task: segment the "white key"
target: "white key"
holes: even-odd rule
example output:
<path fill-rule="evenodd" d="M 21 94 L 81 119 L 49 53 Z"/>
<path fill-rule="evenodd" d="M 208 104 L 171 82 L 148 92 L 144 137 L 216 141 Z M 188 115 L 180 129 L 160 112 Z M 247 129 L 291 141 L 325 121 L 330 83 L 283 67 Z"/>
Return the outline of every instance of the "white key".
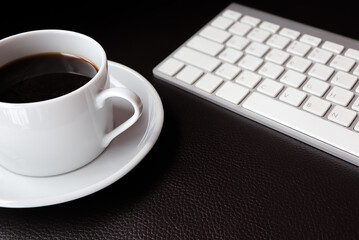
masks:
<path fill-rule="evenodd" d="M 221 59 L 230 63 L 235 63 L 243 54 L 243 52 L 228 47 L 223 51 L 222 51 L 218 57 Z"/>
<path fill-rule="evenodd" d="M 281 66 L 273 63 L 267 62 L 259 69 L 258 73 L 266 77 L 273 79 L 277 79 L 280 74 L 284 71 L 284 68 Z"/>
<path fill-rule="evenodd" d="M 206 26 L 200 33 L 200 35 L 207 38 L 217 42 L 222 43 L 227 40 L 230 36 L 231 34 L 226 31 L 210 26 Z"/>
<path fill-rule="evenodd" d="M 359 147 L 358 149 L 359 136 L 358 132 L 356 132 L 346 129 L 339 125 L 313 115 L 304 111 L 298 109 L 276 100 L 258 93 L 253 93 L 243 102 L 243 107 L 264 117 L 272 120 L 291 129 L 294 129 L 306 135 L 323 142 L 343 150 L 356 156 L 359 156 Z"/>
<path fill-rule="evenodd" d="M 304 42 L 305 43 L 309 44 L 315 47 L 319 45 L 321 41 L 321 39 L 317 37 L 312 36 L 307 34 L 303 34 L 301 38 L 300 37 L 300 41 Z"/>
<path fill-rule="evenodd" d="M 359 65 L 354 69 L 353 73 L 354 75 L 359 76 Z"/>
<path fill-rule="evenodd" d="M 327 99 L 335 103 L 339 104 L 343 106 L 347 106 L 353 97 L 354 95 L 354 93 L 350 91 L 343 89 L 339 87 L 334 86 L 330 91 L 327 96 L 326 99 Z"/>
<path fill-rule="evenodd" d="M 243 37 L 237 36 L 232 36 L 226 43 L 227 46 L 240 50 L 241 50 L 248 45 L 250 41 L 247 39 Z"/>
<path fill-rule="evenodd" d="M 235 81 L 240 84 L 249 88 L 253 89 L 258 83 L 261 79 L 261 76 L 252 72 L 245 70 L 244 70 L 236 77 Z"/>
<path fill-rule="evenodd" d="M 246 55 L 244 57 L 239 60 L 238 65 L 239 66 L 243 68 L 245 68 L 249 70 L 254 71 L 263 63 L 263 59 L 255 57 L 256 56 Z"/>
<path fill-rule="evenodd" d="M 188 84 L 193 84 L 203 73 L 203 71 L 199 69 L 192 66 L 187 65 L 187 66 L 182 69 L 176 76 L 176 78 Z"/>
<path fill-rule="evenodd" d="M 351 59 L 350 58 L 339 55 L 338 55 L 331 61 L 330 66 L 346 72 L 350 71 L 350 69 L 354 66 L 355 62 L 355 60 Z"/>
<path fill-rule="evenodd" d="M 354 128 L 354 130 L 359 131 L 359 121 L 358 121 Z"/>
<path fill-rule="evenodd" d="M 304 56 L 311 48 L 311 46 L 305 43 L 300 42 L 296 41 L 294 41 L 288 46 L 287 51 L 294 54 L 295 54 L 299 56 Z"/>
<path fill-rule="evenodd" d="M 227 63 L 223 63 L 215 72 L 217 75 L 222 77 L 228 80 L 232 80 L 240 71 L 240 68 L 237 67 L 231 64 Z"/>
<path fill-rule="evenodd" d="M 349 48 L 345 53 L 344 55 L 348 57 L 352 58 L 356 60 L 359 60 L 359 51 L 354 49 Z"/>
<path fill-rule="evenodd" d="M 328 110 L 331 105 L 329 102 L 314 96 L 312 96 L 304 103 L 303 108 L 305 110 L 319 116 L 323 116 Z"/>
<path fill-rule="evenodd" d="M 184 65 L 185 64 L 175 59 L 171 58 L 167 60 L 157 69 L 161 72 L 167 75 L 172 76 L 176 74 Z"/>
<path fill-rule="evenodd" d="M 235 21 L 239 19 L 242 15 L 241 13 L 231 10 L 227 9 L 229 10 L 225 10 L 222 14 L 222 16 L 224 16 L 231 19 L 235 20 Z"/>
<path fill-rule="evenodd" d="M 227 81 L 219 88 L 215 94 L 217 96 L 221 98 L 234 104 L 239 104 L 246 96 L 249 92 L 249 90 L 235 83 L 228 81 Z"/>
<path fill-rule="evenodd" d="M 238 35 L 243 36 L 247 33 L 249 32 L 249 31 L 252 27 L 250 25 L 243 23 L 239 22 L 235 22 L 228 30 L 230 32 Z"/>
<path fill-rule="evenodd" d="M 290 55 L 286 52 L 276 49 L 272 49 L 265 57 L 266 60 L 275 63 L 282 65 L 289 57 Z"/>
<path fill-rule="evenodd" d="M 300 32 L 290 29 L 286 28 L 282 28 L 279 33 L 279 34 L 283 36 L 288 37 L 293 40 L 297 39 L 300 34 Z"/>
<path fill-rule="evenodd" d="M 357 77 L 354 76 L 354 75 L 344 72 L 338 71 L 334 76 L 331 81 L 331 83 L 349 90 L 355 85 L 357 81 Z"/>
<path fill-rule="evenodd" d="M 353 109 L 359 112 L 359 97 L 357 97 L 357 98 L 354 103 L 353 102 L 352 109 Z"/>
<path fill-rule="evenodd" d="M 252 40 L 260 42 L 264 42 L 270 35 L 270 32 L 267 31 L 262 29 L 256 28 L 255 28 L 250 32 L 248 33 L 247 38 L 251 39 Z"/>
<path fill-rule="evenodd" d="M 334 69 L 324 65 L 317 63 L 315 63 L 311 68 L 308 73 L 311 76 L 317 78 L 321 80 L 327 81 L 332 74 L 333 74 L 334 70 Z"/>
<path fill-rule="evenodd" d="M 351 125 L 356 116 L 356 113 L 353 111 L 340 106 L 335 106 L 329 114 L 328 117 L 329 120 L 337 123 L 343 126 L 347 127 Z"/>
<path fill-rule="evenodd" d="M 258 91 L 263 93 L 267 95 L 272 97 L 276 97 L 281 90 L 282 90 L 283 86 L 284 85 L 276 81 L 269 79 L 265 79 L 258 85 L 257 89 Z"/>
<path fill-rule="evenodd" d="M 211 72 L 212 71 L 220 64 L 220 60 L 202 53 L 196 51 L 188 48 L 186 47 L 182 47 L 181 49 L 174 54 L 174 57 L 178 59 L 198 67 Z"/>
<path fill-rule="evenodd" d="M 297 107 L 298 106 L 302 103 L 306 96 L 307 95 L 303 92 L 291 87 L 289 87 L 285 89 L 285 91 L 281 94 L 282 95 L 278 98 L 282 101 L 290 104 Z"/>
<path fill-rule="evenodd" d="M 290 39 L 286 37 L 275 34 L 271 36 L 266 43 L 267 45 L 280 49 L 282 49 L 287 46 L 290 41 Z"/>
<path fill-rule="evenodd" d="M 211 25 L 217 27 L 221 29 L 226 29 L 235 21 L 231 19 L 224 17 L 220 16 L 218 17 L 213 21 L 212 21 Z"/>
<path fill-rule="evenodd" d="M 320 97 L 324 95 L 324 94 L 328 89 L 330 85 L 327 83 L 320 80 L 313 78 L 311 78 L 304 84 L 303 89 L 303 90 L 309 93 L 311 93 L 315 95 Z"/>
<path fill-rule="evenodd" d="M 328 41 L 325 41 L 322 46 L 322 48 L 330 51 L 334 53 L 339 54 L 343 51 L 344 47 L 344 46 L 339 44 Z"/>
<path fill-rule="evenodd" d="M 262 29 L 266 30 L 272 33 L 274 33 L 278 31 L 280 27 L 279 25 L 275 24 L 265 21 L 261 23 L 259 27 Z"/>
<path fill-rule="evenodd" d="M 308 58 L 309 59 L 319 63 L 326 64 L 328 61 L 333 55 L 333 53 L 319 48 L 315 48 L 309 53 Z"/>
<path fill-rule="evenodd" d="M 214 91 L 223 81 L 221 78 L 210 73 L 206 73 L 208 74 L 203 75 L 195 84 L 196 87 L 206 92 L 210 93 L 214 92 Z"/>
<path fill-rule="evenodd" d="M 289 85 L 293 87 L 297 88 L 305 81 L 306 77 L 307 76 L 301 73 L 295 72 L 297 71 L 288 70 L 288 71 L 284 73 L 282 77 L 281 76 L 280 81 Z"/>
<path fill-rule="evenodd" d="M 259 24 L 260 20 L 260 19 L 246 15 L 247 16 L 243 16 L 240 20 L 240 22 L 242 22 L 248 24 L 252 26 L 257 26 Z"/>
<path fill-rule="evenodd" d="M 224 47 L 222 44 L 209 40 L 199 36 L 194 36 L 187 44 L 188 46 L 197 50 L 208 54 L 212 56 L 214 56 L 218 54 Z"/>
<path fill-rule="evenodd" d="M 301 57 L 295 56 L 293 56 L 288 62 L 286 65 L 286 67 L 287 67 L 294 70 L 301 72 L 305 72 L 311 64 L 311 61 L 308 60 Z"/>
<path fill-rule="evenodd" d="M 252 42 L 245 50 L 245 52 L 253 55 L 258 57 L 262 57 L 269 49 L 269 47 L 268 46 L 261 43 L 256 42 Z"/>

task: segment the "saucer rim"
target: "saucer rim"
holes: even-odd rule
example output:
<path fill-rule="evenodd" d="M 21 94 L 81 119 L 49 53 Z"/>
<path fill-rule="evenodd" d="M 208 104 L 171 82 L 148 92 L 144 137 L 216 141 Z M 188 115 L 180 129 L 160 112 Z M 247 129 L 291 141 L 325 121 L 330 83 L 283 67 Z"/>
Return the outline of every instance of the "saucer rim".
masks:
<path fill-rule="evenodd" d="M 62 194 L 37 198 L 16 200 L 4 200 L 0 199 L 0 207 L 9 208 L 29 208 L 49 206 L 67 202 L 87 196 L 101 190 L 117 181 L 123 177 L 139 164 L 153 147 L 157 140 L 161 132 L 163 126 L 164 116 L 163 106 L 160 98 L 157 92 L 150 82 L 140 74 L 134 70 L 122 64 L 108 60 L 109 74 L 111 74 L 110 67 L 118 68 L 125 71 L 135 76 L 138 81 L 145 85 L 146 91 L 151 98 L 153 97 L 159 108 L 159 114 L 156 115 L 156 122 L 151 135 L 141 149 L 123 166 L 113 173 L 105 177 L 99 181 L 74 191 L 68 192 Z M 18 176 L 20 178 L 24 178 L 24 182 L 28 178 L 33 178 L 35 177 L 22 176 L 3 168 L 3 170 L 14 176 Z M 81 168 L 86 168 L 95 162 L 101 160 L 101 157 L 100 157 Z M 71 173 L 66 173 L 61 175 L 55 176 L 61 178 Z M 104 152 L 108 150 L 115 145 L 109 145 Z M 42 177 L 38 179 L 45 180 L 52 177 Z M 126 84 L 119 81 L 121 85 L 122 83 L 126 88 Z M 112 76 L 115 80 L 116 76 Z"/>

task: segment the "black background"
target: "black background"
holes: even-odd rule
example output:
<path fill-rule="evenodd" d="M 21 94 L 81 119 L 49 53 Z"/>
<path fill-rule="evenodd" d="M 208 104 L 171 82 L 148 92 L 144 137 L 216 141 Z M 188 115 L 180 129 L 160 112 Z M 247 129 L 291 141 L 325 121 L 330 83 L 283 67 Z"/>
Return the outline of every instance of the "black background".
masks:
<path fill-rule="evenodd" d="M 63 2 L 51 1 L 39 4 L 29 2 L 25 4 L 13 3 L 1 7 L 0 26 L 0 38 L 25 31 L 41 29 L 63 29 L 81 32 L 97 40 L 105 49 L 109 59 L 129 66 L 144 76 L 156 88 L 163 102 L 165 117 L 162 133 L 153 149 L 134 170 L 112 185 L 92 195 L 70 202 L 52 206 L 29 209 L 12 209 L 0 208 L 0 239 L 359 239 L 359 169 L 341 160 L 221 108 L 154 78 L 151 69 L 231 2 L 219 1 L 179 1 L 87 2 Z M 239 3 L 353 38 L 359 39 L 359 17 L 356 9 L 350 2 L 282 1 L 252 1 L 246 0 Z"/>

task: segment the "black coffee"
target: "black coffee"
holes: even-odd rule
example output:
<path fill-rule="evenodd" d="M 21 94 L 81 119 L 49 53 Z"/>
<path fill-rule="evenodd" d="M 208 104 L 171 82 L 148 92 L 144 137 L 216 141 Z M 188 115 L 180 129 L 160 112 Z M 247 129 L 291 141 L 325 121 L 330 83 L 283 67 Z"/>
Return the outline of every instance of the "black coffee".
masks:
<path fill-rule="evenodd" d="M 47 53 L 34 55 L 18 59 L 0 67 L 0 102 L 15 103 L 26 103 L 47 100 L 61 96 L 71 92 L 81 87 L 93 78 L 98 71 L 97 67 L 88 61 L 82 58 L 70 55 L 66 55 L 59 53 Z"/>

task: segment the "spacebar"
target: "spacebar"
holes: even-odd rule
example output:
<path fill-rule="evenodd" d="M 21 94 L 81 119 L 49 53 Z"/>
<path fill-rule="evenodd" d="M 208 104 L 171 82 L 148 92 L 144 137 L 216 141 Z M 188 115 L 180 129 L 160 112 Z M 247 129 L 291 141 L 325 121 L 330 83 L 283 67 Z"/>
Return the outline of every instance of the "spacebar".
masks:
<path fill-rule="evenodd" d="M 243 104 L 243 107 L 249 110 L 300 132 L 328 144 L 359 157 L 359 149 L 358 145 L 359 141 L 359 133 L 354 132 L 334 123 L 325 120 L 310 113 L 300 110 L 289 105 L 258 93 L 255 92 L 249 96 Z"/>

